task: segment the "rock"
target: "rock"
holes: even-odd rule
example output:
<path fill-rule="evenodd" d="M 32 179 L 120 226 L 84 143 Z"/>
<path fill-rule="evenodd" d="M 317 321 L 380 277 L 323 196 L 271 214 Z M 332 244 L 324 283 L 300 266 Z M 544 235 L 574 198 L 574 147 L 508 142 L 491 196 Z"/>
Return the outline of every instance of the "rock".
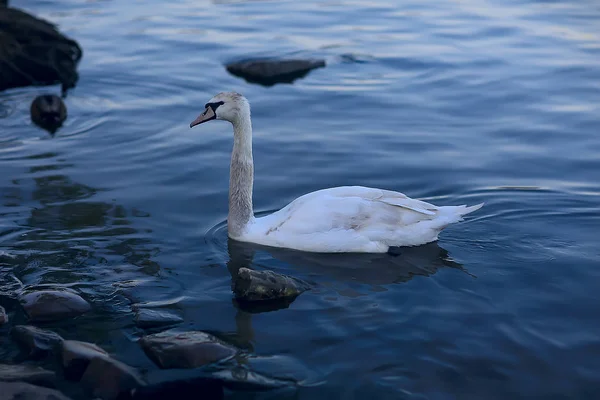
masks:
<path fill-rule="evenodd" d="M 140 344 L 147 355 L 151 359 L 161 368 L 165 369 L 172 368 L 195 368 L 231 357 L 235 355 L 237 351 L 235 348 L 222 342 L 214 336 L 200 331 L 182 332 L 167 331 L 147 336 L 140 339 Z"/>
<path fill-rule="evenodd" d="M 290 277 L 270 271 L 256 271 L 243 267 L 238 270 L 237 275 L 233 278 L 232 289 L 237 300 L 253 302 L 258 301 L 288 299 L 292 300 L 305 291 L 310 289 L 309 284 L 296 278 Z"/>
<path fill-rule="evenodd" d="M 2 325 L 8 322 L 8 316 L 6 313 L 5 309 L 1 306 L 0 307 L 0 325 Z"/>
<path fill-rule="evenodd" d="M 33 85 L 50 85 L 61 82 L 64 91 L 75 86 L 78 79 L 77 66 L 82 56 L 82 51 L 77 42 L 61 34 L 53 24 L 15 8 L 0 8 L 0 23 L 2 35 L 0 35 L 0 91 L 11 88 Z"/>
<path fill-rule="evenodd" d="M 257 59 L 255 60 L 247 60 L 231 63 L 226 66 L 227 71 L 233 75 L 244 78 L 247 82 L 260 84 L 264 86 L 271 86 L 280 83 L 291 83 L 296 80 L 305 76 L 313 69 L 325 67 L 325 60 L 315 60 L 293 59 L 284 60 L 270 59 Z"/>
<path fill-rule="evenodd" d="M 57 320 L 77 316 L 89 311 L 91 308 L 90 304 L 78 295 L 72 292 L 53 290 L 47 290 L 28 293 L 20 297 L 21 304 L 31 321 L 42 321 Z"/>
<path fill-rule="evenodd" d="M 10 333 L 13 339 L 23 348 L 29 352 L 30 356 L 41 355 L 53 350 L 64 340 L 61 336 L 54 332 L 27 325 L 17 325 L 12 328 Z"/>
<path fill-rule="evenodd" d="M 0 399 L 5 400 L 69 400 L 69 398 L 56 390 L 32 385 L 32 384 L 21 382 L 0 382 Z"/>
<path fill-rule="evenodd" d="M 61 127 L 67 116 L 67 109 L 62 99 L 55 95 L 40 95 L 35 98 L 31 104 L 30 109 L 30 115 L 33 123 L 53 134 Z"/>
<path fill-rule="evenodd" d="M 0 381 L 11 382 L 21 381 L 40 385 L 53 387 L 56 376 L 54 372 L 44 369 L 40 367 L 22 364 L 20 365 L 14 365 L 0 364 Z"/>
<path fill-rule="evenodd" d="M 141 328 L 147 328 L 170 325 L 177 324 L 183 322 L 182 318 L 176 315 L 166 311 L 160 311 L 141 308 L 137 308 L 134 320 L 136 325 Z"/>
<path fill-rule="evenodd" d="M 90 362 L 81 378 L 81 383 L 92 392 L 93 398 L 100 398 L 104 400 L 116 400 L 120 393 L 127 392 L 146 385 L 136 370 L 125 364 L 109 357 L 101 356 L 93 357 Z"/>
<path fill-rule="evenodd" d="M 180 379 L 172 381 L 162 382 L 131 390 L 127 396 L 123 395 L 119 400 L 131 399 L 132 400 L 161 400 L 166 399 L 189 400 L 222 400 L 225 398 L 222 383 L 215 379 L 203 377 Z"/>
<path fill-rule="evenodd" d="M 266 376 L 251 370 L 243 366 L 236 366 L 236 367 L 219 371 L 210 375 L 214 378 L 217 378 L 226 387 L 231 390 L 254 391 L 263 391 L 277 389 L 294 386 L 296 381 L 273 378 Z"/>
<path fill-rule="evenodd" d="M 109 357 L 108 353 L 96 345 L 91 343 L 72 340 L 64 340 L 62 344 L 60 351 L 61 360 L 65 378 L 70 380 L 79 381 L 85 372 L 92 359 L 99 357 Z"/>

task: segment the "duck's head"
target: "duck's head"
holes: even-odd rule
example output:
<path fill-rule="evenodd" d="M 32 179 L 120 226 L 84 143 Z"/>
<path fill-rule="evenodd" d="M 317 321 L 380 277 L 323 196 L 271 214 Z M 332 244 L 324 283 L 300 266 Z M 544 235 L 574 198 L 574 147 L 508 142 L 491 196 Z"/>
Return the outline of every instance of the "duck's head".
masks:
<path fill-rule="evenodd" d="M 243 117 L 250 115 L 250 107 L 246 98 L 241 94 L 233 92 L 222 92 L 215 96 L 206 103 L 204 111 L 193 121 L 190 124 L 190 128 L 208 121 L 215 120 L 225 120 L 234 123 L 238 122 Z"/>

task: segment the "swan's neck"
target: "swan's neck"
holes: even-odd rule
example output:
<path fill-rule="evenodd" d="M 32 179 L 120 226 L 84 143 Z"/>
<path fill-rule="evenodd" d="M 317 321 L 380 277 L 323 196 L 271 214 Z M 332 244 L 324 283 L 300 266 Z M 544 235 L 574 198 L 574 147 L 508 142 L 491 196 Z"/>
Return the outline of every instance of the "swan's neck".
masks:
<path fill-rule="evenodd" d="M 228 224 L 228 228 L 229 236 L 235 238 L 240 237 L 247 225 L 253 218 L 252 192 L 253 190 L 253 167 L 252 144 L 252 132 L 251 119 L 249 113 L 244 113 L 233 123 L 234 135 L 234 144 L 232 154 L 230 169 L 229 205 Z"/>

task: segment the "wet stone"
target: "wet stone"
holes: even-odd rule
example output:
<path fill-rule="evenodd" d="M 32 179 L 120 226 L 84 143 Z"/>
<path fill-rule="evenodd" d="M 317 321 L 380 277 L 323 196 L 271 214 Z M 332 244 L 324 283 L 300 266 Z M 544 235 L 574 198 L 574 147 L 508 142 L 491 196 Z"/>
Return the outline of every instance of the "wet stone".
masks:
<path fill-rule="evenodd" d="M 161 368 L 165 369 L 174 368 L 195 368 L 231 357 L 235 355 L 237 351 L 234 347 L 224 343 L 214 336 L 201 331 L 181 332 L 168 331 L 146 336 L 140 339 L 140 344 L 147 355 L 151 359 Z"/>
<path fill-rule="evenodd" d="M 135 369 L 119 361 L 109 357 L 103 356 L 98 356 L 91 359 L 81 378 L 81 382 L 86 388 L 90 390 L 93 397 L 105 400 L 116 400 L 120 393 L 126 393 L 145 385 L 143 380 Z"/>
<path fill-rule="evenodd" d="M 37 366 L 25 365 L 14 365 L 0 364 L 0 381 L 9 382 L 15 382 L 19 381 L 53 387 L 56 379 L 55 373 Z"/>
<path fill-rule="evenodd" d="M 144 328 L 150 328 L 155 327 L 172 325 L 177 324 L 183 322 L 182 318 L 176 315 L 166 311 L 160 311 L 142 308 L 137 308 L 134 320 L 137 327 Z"/>
<path fill-rule="evenodd" d="M 65 378 L 70 380 L 79 381 L 84 373 L 85 373 L 92 359 L 99 357 L 109 357 L 108 353 L 96 345 L 91 343 L 72 340 L 66 340 L 62 342 L 60 353 Z"/>
<path fill-rule="evenodd" d="M 211 377 L 218 379 L 223 385 L 225 387 L 231 390 L 244 391 L 265 391 L 295 386 L 296 382 L 292 380 L 273 378 L 251 370 L 243 366 L 238 366 L 236 367 L 222 370 L 211 374 Z"/>
<path fill-rule="evenodd" d="M 54 350 L 64 340 L 61 336 L 54 332 L 27 325 L 17 325 L 12 328 L 10 333 L 14 341 L 27 351 L 28 351 L 30 356 L 42 355 Z"/>
<path fill-rule="evenodd" d="M 37 386 L 23 382 L 0 382 L 0 398 L 3 400 L 69 400 L 69 398 L 56 390 Z"/>
<path fill-rule="evenodd" d="M 20 302 L 28 317 L 33 321 L 42 321 L 57 320 L 77 316 L 89 311 L 91 307 L 89 303 L 78 295 L 72 292 L 53 290 L 48 290 L 44 291 L 38 291 L 25 294 L 20 298 Z"/>
<path fill-rule="evenodd" d="M 0 326 L 8 322 L 8 317 L 5 310 L 1 305 L 0 307 Z"/>
<path fill-rule="evenodd" d="M 324 67 L 326 64 L 324 60 L 298 59 L 257 59 L 255 60 L 247 60 L 231 63 L 226 66 L 227 71 L 233 75 L 243 78 L 250 83 L 255 83 L 267 86 L 271 86 L 280 83 L 290 83 L 307 75 L 311 70 Z"/>
<path fill-rule="evenodd" d="M 240 268 L 232 283 L 232 289 L 237 300 L 250 302 L 259 301 L 290 299 L 294 299 L 303 292 L 310 289 L 310 284 L 295 278 L 276 273 L 272 271 L 256 271 L 244 267 Z"/>
<path fill-rule="evenodd" d="M 166 399 L 189 400 L 222 400 L 225 398 L 222 383 L 215 379 L 203 377 L 197 377 L 156 383 L 143 387 L 131 390 L 127 397 L 123 396 L 122 399 L 141 400 L 162 400 Z"/>

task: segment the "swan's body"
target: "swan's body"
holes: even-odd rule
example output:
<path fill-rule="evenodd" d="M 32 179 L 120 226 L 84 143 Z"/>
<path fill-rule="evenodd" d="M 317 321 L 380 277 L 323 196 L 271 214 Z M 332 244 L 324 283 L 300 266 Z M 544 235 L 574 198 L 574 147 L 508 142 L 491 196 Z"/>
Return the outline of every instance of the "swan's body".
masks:
<path fill-rule="evenodd" d="M 482 204 L 469 207 L 463 205 L 439 207 L 419 200 L 412 199 L 399 192 L 356 186 L 339 187 L 320 190 L 301 196 L 277 212 L 260 218 L 254 217 L 252 207 L 253 168 L 252 149 L 252 133 L 249 104 L 243 96 L 235 93 L 221 93 L 213 98 L 206 106 L 205 111 L 190 125 L 192 126 L 214 119 L 224 119 L 230 121 L 234 128 L 234 145 L 231 162 L 230 179 L 228 233 L 232 239 L 269 246 L 316 252 L 366 252 L 371 253 L 386 252 L 391 247 L 419 245 L 435 241 L 443 228 L 461 220 L 463 216 L 480 208 Z"/>

